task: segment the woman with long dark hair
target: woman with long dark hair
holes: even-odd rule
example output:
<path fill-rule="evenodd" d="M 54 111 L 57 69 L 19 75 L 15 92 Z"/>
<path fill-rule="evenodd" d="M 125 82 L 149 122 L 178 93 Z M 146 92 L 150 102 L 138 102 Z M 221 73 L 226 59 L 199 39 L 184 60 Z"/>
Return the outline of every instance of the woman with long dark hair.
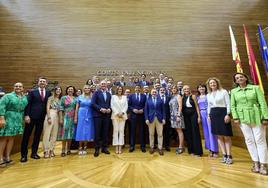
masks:
<path fill-rule="evenodd" d="M 51 95 L 48 99 L 47 106 L 47 113 L 44 124 L 43 141 L 44 158 L 54 157 L 55 155 L 54 150 L 57 138 L 58 131 L 59 125 L 59 119 L 60 103 L 60 99 L 62 94 L 62 90 L 60 86 L 56 86 L 52 92 L 52 97 Z"/>
<path fill-rule="evenodd" d="M 75 95 L 74 97 L 75 91 L 76 91 L 74 86 L 68 86 L 66 89 L 66 95 L 62 97 L 61 98 L 60 102 L 61 106 L 60 117 L 60 125 L 61 125 L 58 132 L 58 140 L 61 140 L 62 142 L 62 151 L 61 156 L 63 157 L 71 154 L 70 148 L 71 144 L 71 140 L 73 139 L 74 135 L 74 129 L 75 131 L 74 123 L 74 119 L 76 103 L 77 101 Z"/>
<path fill-rule="evenodd" d="M 207 109 L 208 105 L 207 98 L 207 88 L 205 84 L 199 84 L 197 87 L 198 96 L 197 97 L 197 102 L 199 107 L 202 125 L 205 142 L 205 148 L 210 151 L 209 156 L 210 157 L 218 157 L 218 149 L 217 136 L 213 134 L 212 133 L 211 128 L 211 124 L 209 120 L 208 122 L 208 116 Z"/>
<path fill-rule="evenodd" d="M 231 110 L 235 125 L 239 125 L 245 138 L 245 141 L 249 152 L 253 162 L 252 172 L 257 173 L 264 175 L 268 175 L 267 165 L 268 161 L 268 155 L 266 139 L 266 127 L 264 127 L 268 125 L 268 110 L 264 95 L 258 86 L 253 85 L 249 83 L 248 75 L 241 73 L 236 73 L 233 77 L 233 81 L 237 87 L 231 90 Z"/>

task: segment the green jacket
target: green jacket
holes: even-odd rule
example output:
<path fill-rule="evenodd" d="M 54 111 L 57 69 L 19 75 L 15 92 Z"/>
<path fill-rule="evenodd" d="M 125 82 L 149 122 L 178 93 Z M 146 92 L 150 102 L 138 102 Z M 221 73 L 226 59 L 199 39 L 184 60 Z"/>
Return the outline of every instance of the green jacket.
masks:
<path fill-rule="evenodd" d="M 238 87 L 231 90 L 231 112 L 234 120 L 235 119 L 239 119 L 241 123 L 251 124 L 254 125 L 261 125 L 261 120 L 266 119 L 268 119 L 268 110 L 264 95 L 260 89 L 259 86 L 247 84 L 246 88 L 242 88 Z"/>

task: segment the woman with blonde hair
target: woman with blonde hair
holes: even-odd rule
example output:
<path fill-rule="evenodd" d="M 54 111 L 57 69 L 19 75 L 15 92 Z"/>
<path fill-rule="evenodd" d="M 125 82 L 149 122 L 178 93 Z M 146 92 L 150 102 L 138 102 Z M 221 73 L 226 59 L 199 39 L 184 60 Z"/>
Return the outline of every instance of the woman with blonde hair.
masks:
<path fill-rule="evenodd" d="M 112 113 L 111 117 L 113 125 L 113 145 L 115 146 L 115 150 L 116 154 L 121 154 L 122 152 L 122 147 L 124 144 L 124 131 L 125 123 L 128 117 L 127 116 L 128 102 L 127 97 L 123 95 L 124 93 L 123 88 L 122 86 L 118 86 L 116 89 L 116 94 L 114 95 L 112 95 L 111 102 Z"/>
<path fill-rule="evenodd" d="M 91 101 L 92 97 L 92 93 L 90 87 L 92 86 L 88 85 L 84 85 L 83 90 L 83 94 L 78 97 L 77 100 L 75 114 L 74 123 L 77 123 L 77 127 L 75 140 L 80 142 L 79 143 L 79 150 L 78 155 L 83 155 L 87 154 L 87 142 L 89 141 L 93 141 L 94 139 L 94 129 L 93 118 Z"/>
<path fill-rule="evenodd" d="M 44 124 L 43 141 L 44 158 L 54 157 L 55 155 L 54 150 L 57 138 L 59 123 L 60 100 L 62 94 L 62 90 L 60 86 L 56 86 L 53 91 L 51 96 L 48 98 L 47 107 L 47 113 Z"/>
<path fill-rule="evenodd" d="M 184 118 L 185 126 L 184 134 L 186 139 L 188 151 L 188 153 L 199 157 L 203 155 L 203 152 L 201 139 L 199 125 L 201 122 L 201 120 L 199 108 L 197 102 L 196 96 L 192 94 L 189 86 L 188 85 L 184 85 L 182 89 L 183 91 L 182 106 L 182 110 Z"/>
<path fill-rule="evenodd" d="M 208 79 L 206 83 L 207 85 L 208 92 L 207 96 L 208 106 L 208 118 L 211 123 L 212 133 L 212 134 L 217 135 L 219 145 L 221 149 L 223 155 L 222 159 L 222 163 L 231 164 L 233 163 L 231 152 L 231 148 L 232 144 L 231 140 L 231 136 L 233 136 L 231 124 L 230 111 L 230 99 L 227 90 L 223 89 L 219 80 L 219 79 L 213 77 Z"/>
<path fill-rule="evenodd" d="M 178 135 L 179 139 L 179 146 L 180 147 L 176 148 L 176 154 L 180 154 L 184 152 L 184 138 L 183 129 L 185 129 L 184 118 L 183 119 L 182 108 L 182 98 L 178 93 L 178 88 L 175 86 L 173 86 L 171 92 L 172 90 L 172 96 L 169 102 L 170 112 L 170 117 L 171 127 L 175 129 Z"/>

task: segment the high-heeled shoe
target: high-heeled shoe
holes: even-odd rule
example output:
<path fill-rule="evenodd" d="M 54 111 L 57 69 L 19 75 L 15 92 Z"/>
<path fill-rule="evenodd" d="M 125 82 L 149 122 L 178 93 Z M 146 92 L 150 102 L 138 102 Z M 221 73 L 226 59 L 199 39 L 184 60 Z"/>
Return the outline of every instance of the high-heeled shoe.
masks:
<path fill-rule="evenodd" d="M 119 146 L 115 146 L 115 153 L 118 154 L 119 154 Z"/>
<path fill-rule="evenodd" d="M 3 168 L 7 166 L 6 162 L 2 159 L 0 161 L 0 168 Z"/>
<path fill-rule="evenodd" d="M 49 154 L 48 150 L 47 152 L 46 150 L 44 153 L 44 158 L 46 159 L 50 157 Z"/>
<path fill-rule="evenodd" d="M 51 150 L 49 155 L 51 156 L 49 157 L 55 157 L 55 154 L 53 150 Z"/>
<path fill-rule="evenodd" d="M 259 162 L 253 162 L 253 167 L 252 165 L 251 171 L 254 173 L 259 173 L 260 169 L 260 165 Z"/>
<path fill-rule="evenodd" d="M 79 147 L 78 155 L 83 155 L 83 148 L 81 147 Z"/>
<path fill-rule="evenodd" d="M 122 154 L 122 146 L 118 146 L 118 154 Z"/>
<path fill-rule="evenodd" d="M 260 167 L 259 173 L 263 175 L 268 175 L 268 170 L 265 164 L 261 164 Z"/>

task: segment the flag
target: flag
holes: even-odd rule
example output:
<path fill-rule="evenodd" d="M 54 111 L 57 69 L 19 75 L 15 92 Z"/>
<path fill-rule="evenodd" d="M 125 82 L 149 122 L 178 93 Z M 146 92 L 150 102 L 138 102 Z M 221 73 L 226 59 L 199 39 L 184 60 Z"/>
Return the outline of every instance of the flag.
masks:
<path fill-rule="evenodd" d="M 231 27 L 229 24 L 230 37 L 231 37 L 232 53 L 233 60 L 236 64 L 236 68 L 237 72 L 239 72 L 243 73 L 243 69 L 242 68 L 239 54 L 237 46 L 233 32 Z"/>
<path fill-rule="evenodd" d="M 262 58 L 265 65 L 267 76 L 268 74 L 268 53 L 267 44 L 264 37 L 262 30 L 260 25 L 258 25 L 258 28 L 259 40 Z"/>
<path fill-rule="evenodd" d="M 249 65 L 251 77 L 253 81 L 254 84 L 259 85 L 262 91 L 264 92 L 264 91 L 261 78 L 258 67 L 253 50 L 251 44 L 250 40 L 249 39 L 248 33 L 245 25 L 243 25 L 244 29 L 244 35 L 246 43 L 247 53 L 248 55 Z"/>

